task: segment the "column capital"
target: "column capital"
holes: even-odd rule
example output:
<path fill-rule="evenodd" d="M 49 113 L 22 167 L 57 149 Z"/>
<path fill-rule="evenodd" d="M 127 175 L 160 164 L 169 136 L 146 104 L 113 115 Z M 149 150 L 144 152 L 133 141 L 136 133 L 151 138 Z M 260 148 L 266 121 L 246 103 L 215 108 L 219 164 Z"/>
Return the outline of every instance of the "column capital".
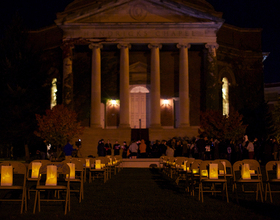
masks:
<path fill-rule="evenodd" d="M 219 48 L 219 44 L 215 43 L 206 43 L 205 46 L 209 51 L 213 51 L 214 49 L 218 49 Z"/>
<path fill-rule="evenodd" d="M 117 46 L 118 49 L 125 48 L 131 49 L 131 44 L 129 43 L 119 43 Z"/>
<path fill-rule="evenodd" d="M 149 49 L 156 48 L 162 49 L 160 48 L 162 48 L 162 44 L 158 43 L 150 43 L 148 46 Z"/>
<path fill-rule="evenodd" d="M 178 49 L 183 48 L 187 48 L 188 50 L 191 46 L 191 44 L 187 43 L 179 43 L 176 45 Z"/>
<path fill-rule="evenodd" d="M 102 49 L 103 47 L 103 45 L 99 43 L 90 43 L 89 46 L 90 49 L 99 49 L 97 48 Z"/>

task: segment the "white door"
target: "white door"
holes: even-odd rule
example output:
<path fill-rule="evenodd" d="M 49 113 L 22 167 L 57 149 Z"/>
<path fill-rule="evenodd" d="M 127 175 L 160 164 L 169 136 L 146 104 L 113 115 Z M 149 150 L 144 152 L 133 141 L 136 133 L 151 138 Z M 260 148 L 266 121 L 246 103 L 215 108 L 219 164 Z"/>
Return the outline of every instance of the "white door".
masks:
<path fill-rule="evenodd" d="M 131 128 L 140 128 L 140 120 L 138 119 L 141 119 L 141 128 L 146 128 L 146 93 L 131 93 L 131 108 L 130 106 L 131 112 Z"/>

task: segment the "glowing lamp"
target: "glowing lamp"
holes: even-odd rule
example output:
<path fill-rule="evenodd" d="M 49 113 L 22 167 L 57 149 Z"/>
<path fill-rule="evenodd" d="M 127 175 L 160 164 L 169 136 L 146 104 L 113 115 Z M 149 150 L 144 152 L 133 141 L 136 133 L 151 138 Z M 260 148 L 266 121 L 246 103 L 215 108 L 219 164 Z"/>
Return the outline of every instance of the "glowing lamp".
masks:
<path fill-rule="evenodd" d="M 95 163 L 95 169 L 101 169 L 101 160 L 96 160 Z"/>
<path fill-rule="evenodd" d="M 208 177 L 208 170 L 201 170 L 201 176 L 204 177 Z"/>
<path fill-rule="evenodd" d="M 219 174 L 225 175 L 223 174 L 225 174 L 225 170 L 219 170 Z"/>
<path fill-rule="evenodd" d="M 241 170 L 241 175 L 242 179 L 251 179 L 250 169 L 249 164 L 243 164 Z"/>
<path fill-rule="evenodd" d="M 112 158 L 109 158 L 109 160 L 110 160 L 108 164 L 111 165 L 112 165 Z"/>
<path fill-rule="evenodd" d="M 249 170 L 249 171 L 251 175 L 255 174 L 255 170 Z"/>
<path fill-rule="evenodd" d="M 277 179 L 280 179 L 280 163 L 278 163 L 277 166 Z"/>
<path fill-rule="evenodd" d="M 101 165 L 102 170 L 105 166 L 105 164 L 101 164 Z"/>
<path fill-rule="evenodd" d="M 89 168 L 90 166 L 90 159 L 85 159 L 86 161 L 86 168 Z"/>
<path fill-rule="evenodd" d="M 75 163 L 67 163 L 68 167 L 69 165 L 70 171 L 70 179 L 75 179 Z"/>
<path fill-rule="evenodd" d="M 165 99 L 164 98 L 163 103 L 164 105 L 168 105 L 169 104 L 169 100 Z"/>
<path fill-rule="evenodd" d="M 190 170 L 190 167 L 187 167 L 187 172 L 191 171 Z"/>
<path fill-rule="evenodd" d="M 32 162 L 32 167 L 31 178 L 38 178 L 39 172 L 39 170 L 42 165 L 42 163 L 40 162 Z"/>
<path fill-rule="evenodd" d="M 209 164 L 209 179 L 218 179 L 218 164 L 214 164 L 216 163 L 212 164 Z"/>
<path fill-rule="evenodd" d="M 12 186 L 13 184 L 13 167 L 11 166 L 1 166 L 1 186 Z"/>
<path fill-rule="evenodd" d="M 45 185 L 50 186 L 56 186 L 57 184 L 57 166 L 53 165 L 48 165 L 47 168 L 47 174 L 46 181 Z"/>
<path fill-rule="evenodd" d="M 192 169 L 192 173 L 195 174 L 199 173 L 199 169 Z"/>

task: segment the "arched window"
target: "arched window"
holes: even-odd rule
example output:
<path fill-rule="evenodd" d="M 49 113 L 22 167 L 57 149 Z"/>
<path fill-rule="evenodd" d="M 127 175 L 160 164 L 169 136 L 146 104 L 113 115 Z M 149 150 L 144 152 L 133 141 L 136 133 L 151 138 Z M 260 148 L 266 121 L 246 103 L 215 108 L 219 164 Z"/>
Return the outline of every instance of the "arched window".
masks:
<path fill-rule="evenodd" d="M 228 115 L 229 113 L 229 83 L 227 78 L 225 76 L 222 80 L 222 91 L 223 107 L 223 115 Z"/>
<path fill-rule="evenodd" d="M 55 78 L 54 77 L 52 81 L 51 92 L 51 101 L 50 105 L 51 109 L 55 106 L 57 105 L 57 79 Z"/>

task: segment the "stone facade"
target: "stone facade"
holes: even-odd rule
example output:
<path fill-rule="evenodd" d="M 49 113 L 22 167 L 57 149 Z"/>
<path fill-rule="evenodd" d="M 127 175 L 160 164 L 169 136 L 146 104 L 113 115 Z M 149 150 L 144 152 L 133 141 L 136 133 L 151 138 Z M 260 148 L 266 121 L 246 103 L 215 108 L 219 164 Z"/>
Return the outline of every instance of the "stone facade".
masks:
<path fill-rule="evenodd" d="M 256 105 L 263 101 L 263 81 L 261 39 L 261 29 L 243 29 L 225 24 L 221 13 L 215 11 L 211 5 L 203 0 L 173 1 L 143 0 L 94 1 L 90 3 L 86 1 L 77 0 L 67 6 L 64 12 L 57 14 L 56 26 L 41 31 L 33 32 L 31 36 L 39 36 L 43 39 L 51 33 L 59 33 L 60 43 L 53 37 L 53 46 L 48 42 L 40 42 L 50 50 L 61 46 L 62 68 L 63 102 L 72 107 L 78 112 L 79 118 L 87 128 L 82 138 L 83 147 L 81 152 L 85 155 L 96 154 L 96 147 L 99 139 L 106 139 L 130 142 L 132 128 L 148 128 L 150 141 L 167 139 L 177 136 L 196 137 L 200 123 L 200 112 L 209 109 L 222 110 L 222 78 L 226 77 L 229 82 L 229 106 L 238 110 L 247 105 Z"/>

